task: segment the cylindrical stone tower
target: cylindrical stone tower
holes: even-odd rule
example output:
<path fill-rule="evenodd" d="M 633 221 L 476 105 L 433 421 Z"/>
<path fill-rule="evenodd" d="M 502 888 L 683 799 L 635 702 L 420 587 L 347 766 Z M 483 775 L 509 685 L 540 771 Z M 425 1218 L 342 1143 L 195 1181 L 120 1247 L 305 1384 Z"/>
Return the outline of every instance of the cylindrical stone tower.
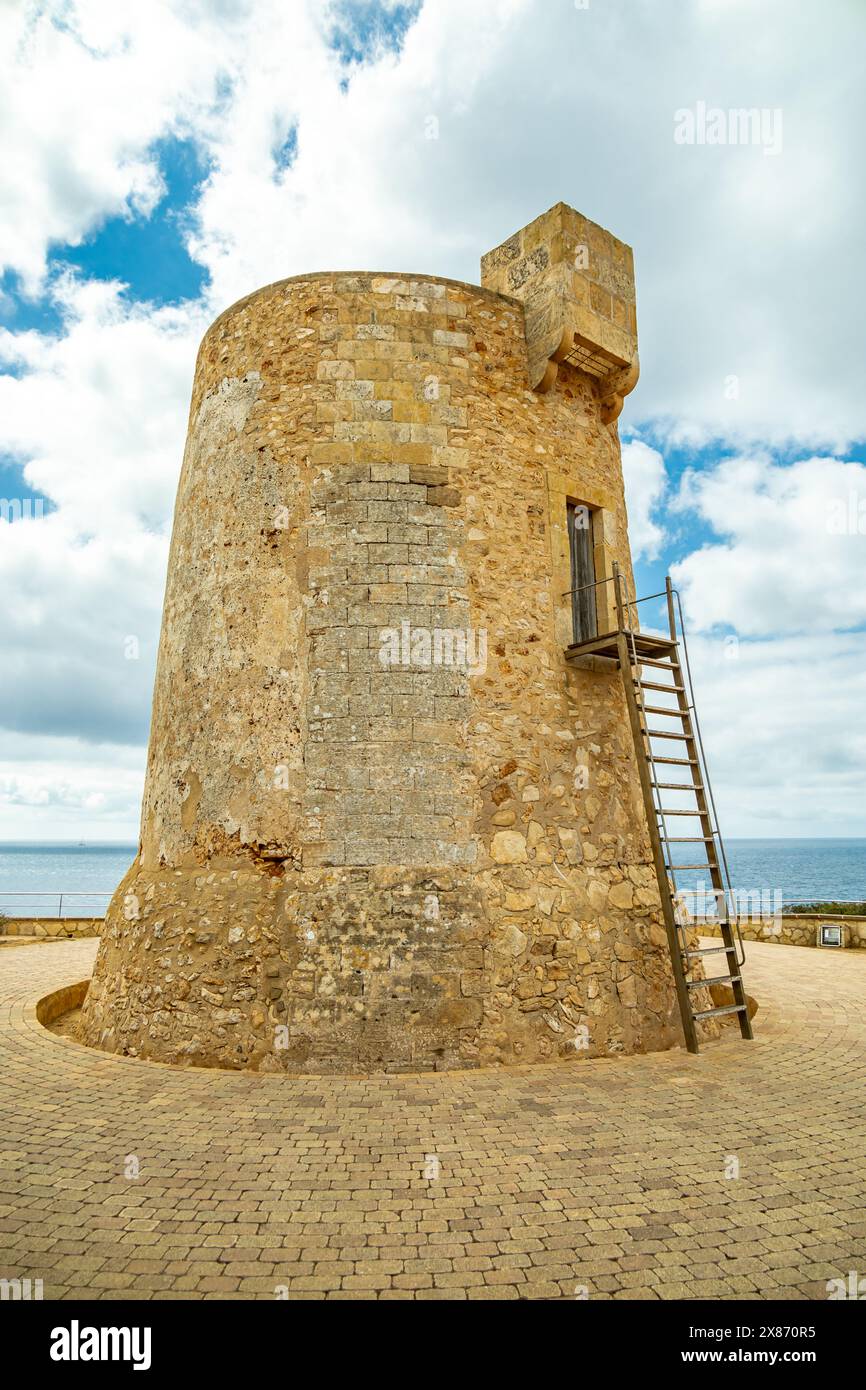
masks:
<path fill-rule="evenodd" d="M 620 674 L 597 660 L 565 661 L 573 620 L 569 504 L 588 520 L 591 561 L 598 580 L 630 567 L 616 415 L 638 375 L 631 251 L 562 203 L 484 259 L 484 288 L 427 276 L 335 273 L 301 276 L 266 287 L 226 311 L 207 332 L 199 353 L 170 556 L 138 857 L 112 900 L 83 1017 L 83 1040 L 116 1052 L 199 1064 L 315 1072 L 428 1069 L 662 1048 L 680 1039 L 678 1018 Z M 597 589 L 597 627 L 612 626 L 610 584 Z"/>

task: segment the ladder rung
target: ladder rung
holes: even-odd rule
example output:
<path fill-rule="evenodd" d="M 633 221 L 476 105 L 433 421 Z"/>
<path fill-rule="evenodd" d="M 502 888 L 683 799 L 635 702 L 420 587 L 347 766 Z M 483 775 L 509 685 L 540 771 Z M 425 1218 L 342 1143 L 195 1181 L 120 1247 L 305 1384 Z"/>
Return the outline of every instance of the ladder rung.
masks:
<path fill-rule="evenodd" d="M 723 983 L 731 983 L 739 982 L 741 977 L 738 975 L 722 975 L 714 977 L 709 977 L 702 980 L 686 981 L 687 987 L 691 989 L 695 989 Z"/>
<path fill-rule="evenodd" d="M 712 867 L 708 861 L 697 864 L 678 864 L 680 865 L 668 864 L 664 865 L 669 872 L 675 872 L 689 870 L 708 870 Z"/>
<path fill-rule="evenodd" d="M 653 755 L 651 759 L 652 763 L 658 763 L 670 765 L 695 766 L 699 765 L 697 759 L 687 759 L 667 757 L 658 755 Z M 654 784 L 661 786 L 672 784 Z M 693 784 L 695 789 L 697 789 L 697 784 Z M 703 790 L 702 785 L 699 789 Z"/>
<path fill-rule="evenodd" d="M 695 1020 L 728 1014 L 747 1011 L 747 1006 L 735 1004 L 711 1009 L 712 1010 L 698 1011 L 693 1014 Z"/>
<path fill-rule="evenodd" d="M 736 953 L 736 948 L 733 942 L 730 947 L 726 945 L 707 948 L 686 949 L 681 953 L 685 956 L 702 956 L 712 954 L 727 952 L 732 952 Z"/>
<path fill-rule="evenodd" d="M 688 810 L 669 808 L 657 808 L 658 814 L 664 816 L 682 816 L 694 818 L 702 817 L 703 813 L 700 809 Z M 690 790 L 692 788 L 685 788 Z"/>
<path fill-rule="evenodd" d="M 640 666 L 649 666 L 658 667 L 669 670 L 679 669 L 679 662 L 667 661 L 643 657 L 638 657 L 637 661 L 633 664 Z"/>
<path fill-rule="evenodd" d="M 664 738 L 685 741 L 692 741 L 693 737 L 692 733 L 686 733 L 670 732 L 647 727 L 642 730 L 643 736 Z"/>
<path fill-rule="evenodd" d="M 714 836 L 701 836 L 681 837 L 665 836 L 667 843 L 712 843 Z"/>
<path fill-rule="evenodd" d="M 671 789 L 681 791 L 704 791 L 702 784 L 692 783 L 669 783 L 659 782 L 652 780 L 651 785 L 660 789 Z M 688 760 L 667 760 L 657 757 L 652 761 L 657 762 L 669 761 L 678 762 L 690 761 Z"/>
<path fill-rule="evenodd" d="M 662 692 L 681 693 L 685 693 L 685 688 L 680 685 L 670 685 L 647 681 L 640 681 L 635 678 L 635 683 L 646 689 L 656 690 Z"/>
<path fill-rule="evenodd" d="M 672 707 L 668 708 L 654 705 L 642 704 L 641 709 L 646 713 L 651 713 L 664 715 L 670 717 L 684 718 L 684 712 L 677 707 Z"/>

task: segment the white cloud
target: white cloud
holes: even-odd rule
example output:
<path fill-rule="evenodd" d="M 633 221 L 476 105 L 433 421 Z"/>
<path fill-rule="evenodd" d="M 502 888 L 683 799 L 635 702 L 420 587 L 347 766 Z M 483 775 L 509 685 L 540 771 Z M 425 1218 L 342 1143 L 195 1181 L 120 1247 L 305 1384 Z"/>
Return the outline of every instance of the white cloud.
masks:
<path fill-rule="evenodd" d="M 793 26 L 785 0 L 765 0 L 759 22 L 751 6 L 628 1 L 578 10 L 563 0 L 426 0 L 399 53 L 344 70 L 326 39 L 345 7 L 330 3 L 237 0 L 217 6 L 186 0 L 155 0 L 146 7 L 121 7 L 102 0 L 55 1 L 5 12 L 0 35 L 13 60 L 3 96 L 7 127 L 16 133 L 0 175 L 6 262 L 37 278 L 49 242 L 74 242 L 110 214 L 152 205 L 159 183 L 152 142 L 171 131 L 196 139 L 212 168 L 196 211 L 191 250 L 213 276 L 213 310 L 273 278 L 320 268 L 423 269 L 475 279 L 479 254 L 561 197 L 635 244 L 644 379 L 627 405 L 627 420 L 642 421 L 673 442 L 801 440 L 810 447 L 838 449 L 866 434 L 862 334 L 851 305 L 863 296 L 862 209 L 851 169 L 860 165 L 866 100 L 857 62 L 866 27 L 855 7 L 837 10 L 830 25 L 818 6 L 802 12 Z M 783 151 L 769 159 L 758 146 L 675 145 L 674 112 L 700 101 L 727 109 L 762 107 L 784 113 Z M 278 170 L 273 156 L 292 127 L 297 131 L 297 156 L 289 169 Z"/>
<path fill-rule="evenodd" d="M 682 593 L 695 677 L 698 705 L 724 832 L 734 835 L 866 834 L 866 727 L 861 716 L 866 700 L 866 632 L 845 630 L 866 624 L 866 601 L 862 581 L 866 559 L 866 514 L 862 531 L 840 534 L 835 521 L 855 515 L 850 498 L 866 499 L 866 467 L 818 457 L 783 466 L 766 458 L 735 458 L 684 477 L 676 506 L 681 514 L 694 513 L 719 536 L 671 567 L 673 580 Z"/>
<path fill-rule="evenodd" d="M 696 636 L 689 640 L 697 703 L 722 830 L 726 836 L 791 837 L 817 835 L 866 836 L 866 804 L 862 793 L 866 775 L 866 729 L 861 714 L 866 702 L 866 633 L 744 641 L 732 646 L 722 640 Z"/>
<path fill-rule="evenodd" d="M 49 834 L 71 839 L 136 840 L 138 834 L 139 810 L 144 774 L 144 750 L 106 742 L 88 745 L 75 738 L 54 737 L 41 732 L 37 734 L 4 734 L 0 773 L 0 839 L 18 840 L 37 839 Z"/>
<path fill-rule="evenodd" d="M 212 275 L 213 302 L 222 306 L 273 279 L 318 269 L 366 269 L 425 270 L 477 281 L 480 254 L 497 242 L 499 229 L 484 225 L 486 211 L 481 191 L 490 118 L 487 102 L 490 89 L 515 80 L 522 26 L 528 22 L 530 0 L 443 0 L 423 7 L 398 57 L 385 52 L 376 63 L 355 69 L 344 91 L 345 72 L 322 40 L 329 27 L 328 7 L 257 7 L 245 32 L 245 53 L 229 104 L 203 134 L 213 170 L 203 190 L 191 249 Z M 274 149 L 292 125 L 297 125 L 297 155 L 290 168 L 280 173 L 274 166 Z M 497 139 L 489 152 L 510 184 L 514 180 L 505 153 Z"/>
<path fill-rule="evenodd" d="M 727 460 L 710 470 L 685 474 L 677 506 L 682 511 L 693 511 L 722 539 L 707 544 L 672 568 L 682 592 L 689 621 L 702 631 L 726 623 L 748 637 L 775 633 L 824 632 L 855 627 L 866 622 L 866 589 L 862 583 L 866 560 L 866 465 L 829 458 L 811 458 L 784 466 L 764 458 L 742 457 Z"/>
<path fill-rule="evenodd" d="M 114 286 L 64 282 L 58 288 L 66 320 L 59 337 L 0 334 L 0 361 L 14 361 L 23 374 L 0 376 L 0 447 L 28 460 L 24 472 L 29 488 L 56 510 L 32 521 L 0 519 L 0 590 L 3 594 L 3 672 L 0 719 L 5 729 L 140 744 L 146 739 L 172 506 L 181 455 L 195 352 L 204 321 L 194 308 L 150 310 L 125 303 Z M 129 637 L 138 640 L 138 659 L 128 660 Z"/>
<path fill-rule="evenodd" d="M 661 505 L 666 489 L 666 475 L 664 459 L 660 453 L 640 440 L 632 439 L 622 445 L 622 458 L 628 514 L 628 532 L 633 559 L 653 559 L 658 556 L 665 537 L 664 528 L 653 515 Z"/>
<path fill-rule="evenodd" d="M 866 434 L 866 406 L 859 388 L 864 358 L 857 317 L 846 309 L 865 288 L 858 195 L 849 171 L 859 163 L 866 105 L 856 56 L 865 30 L 852 8 L 829 25 L 818 8 L 803 13 L 793 27 L 783 0 L 766 0 L 759 25 L 752 7 L 705 5 L 686 13 L 675 3 L 595 5 L 584 11 L 545 0 L 427 0 L 400 53 L 354 71 L 344 92 L 333 57 L 321 44 L 329 11 L 258 7 L 243 31 L 232 100 L 198 129 L 213 168 L 199 205 L 191 248 L 212 275 L 214 304 L 221 307 L 261 282 L 318 268 L 425 269 L 475 280 L 479 254 L 562 197 L 635 244 L 644 376 L 625 417 L 676 443 L 802 440 L 810 447 L 840 449 Z M 768 159 L 760 146 L 680 146 L 674 143 L 674 111 L 702 100 L 726 109 L 755 106 L 783 112 L 782 152 Z M 290 169 L 276 173 L 272 150 L 291 125 L 297 126 L 297 156 Z"/>
<path fill-rule="evenodd" d="M 737 627 L 749 660 L 712 685 L 727 692 L 716 726 L 746 729 L 750 681 L 811 730 L 811 710 L 785 703 L 786 682 L 810 692 L 806 638 L 798 648 L 774 645 L 770 633 L 825 632 L 864 621 L 856 577 L 864 540 L 822 532 L 820 509 L 835 493 L 863 487 L 861 466 L 808 457 L 789 470 L 766 461 L 783 440 L 834 453 L 866 435 L 862 334 L 855 309 L 864 289 L 862 198 L 851 171 L 861 166 L 865 95 L 858 67 L 865 25 L 857 9 L 802 8 L 794 25 L 785 0 L 743 3 L 624 0 L 577 10 L 569 0 L 427 0 L 399 55 L 386 51 L 365 65 L 342 68 L 327 38 L 343 6 L 318 0 L 153 0 L 146 6 L 119 6 L 111 0 L 49 0 L 0 9 L 0 45 L 6 55 L 0 105 L 7 141 L 0 176 L 0 259 L 36 290 L 51 246 L 77 243 L 108 217 L 148 212 L 162 189 L 153 143 L 167 134 L 194 139 L 210 172 L 191 215 L 190 250 L 211 277 L 200 301 L 173 309 L 130 305 L 114 285 L 52 281 L 66 319 L 61 334 L 0 334 L 0 356 L 17 374 L 0 378 L 0 449 L 27 462 L 27 482 L 59 509 L 39 524 L 0 527 L 0 575 L 4 596 L 4 703 L 0 715 L 7 728 L 68 738 L 58 785 L 102 795 L 97 751 L 86 775 L 68 753 L 75 739 L 111 738 L 141 759 L 173 493 L 180 464 L 197 339 L 209 319 L 234 299 L 275 278 L 328 267 L 418 270 L 476 280 L 479 254 L 562 198 L 635 245 L 643 377 L 623 416 L 641 435 L 623 450 L 635 552 L 654 560 L 663 547 L 664 463 L 656 448 L 719 437 L 740 447 L 741 459 L 685 485 L 678 517 L 708 523 L 719 537 L 677 568 L 693 624 L 709 634 L 718 623 Z M 674 112 L 702 100 L 721 107 L 782 108 L 785 141 L 778 157 L 750 147 L 682 147 L 673 141 Z M 50 771 L 21 764 L 6 799 L 39 791 Z M 827 638 L 835 675 L 852 687 L 853 649 Z M 142 639 L 139 663 L 119 660 L 118 645 L 131 632 Z M 774 750 L 763 778 L 777 800 L 782 753 Z M 274 156 L 294 128 L 298 152 L 289 168 Z"/>
<path fill-rule="evenodd" d="M 107 216 L 147 214 L 163 192 L 161 175 L 151 147 L 161 136 L 201 125 L 215 103 L 220 78 L 230 69 L 234 29 L 230 8 L 189 0 L 148 0 L 147 6 L 121 6 L 110 0 L 26 0 L 0 8 L 0 51 L 4 56 L 4 79 L 0 89 L 0 119 L 7 134 L 0 178 L 0 265 L 17 271 L 32 292 L 44 274 L 46 254 L 52 244 L 77 244 Z"/>
<path fill-rule="evenodd" d="M 59 513 L 38 521 L 0 522 L 0 582 L 4 591 L 2 725 L 8 730 L 77 735 L 92 741 L 114 740 L 138 745 L 146 739 L 167 547 L 166 539 L 139 532 L 81 540 L 64 526 Z"/>
<path fill-rule="evenodd" d="M 0 376 L 0 448 L 27 460 L 25 476 L 32 489 L 47 496 L 62 509 L 64 522 L 82 535 L 110 533 L 136 525 L 162 531 L 170 517 L 183 442 L 196 349 L 207 320 L 207 309 L 189 305 L 156 309 L 127 303 L 114 283 L 60 279 L 52 290 L 64 313 L 64 329 L 58 337 L 0 332 L 0 361 L 15 364 L 20 374 Z"/>

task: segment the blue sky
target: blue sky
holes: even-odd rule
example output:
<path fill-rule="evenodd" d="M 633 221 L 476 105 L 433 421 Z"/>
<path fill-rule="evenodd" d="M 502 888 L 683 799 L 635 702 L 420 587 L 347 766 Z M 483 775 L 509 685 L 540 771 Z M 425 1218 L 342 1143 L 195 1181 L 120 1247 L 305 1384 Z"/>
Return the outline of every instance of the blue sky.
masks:
<path fill-rule="evenodd" d="M 154 142 L 146 153 L 158 170 L 163 187 L 157 203 L 147 215 L 117 215 L 98 222 L 79 244 L 51 244 L 47 256 L 48 282 L 29 294 L 18 275 L 6 269 L 0 285 L 0 324 L 15 333 L 30 329 L 47 334 L 61 333 L 64 315 L 50 291 L 51 280 L 65 272 L 80 278 L 123 282 L 128 298 L 159 304 L 170 304 L 200 296 L 206 279 L 206 270 L 187 254 L 185 214 L 195 204 L 196 192 L 208 173 L 201 149 L 193 140 L 167 135 Z"/>
<path fill-rule="evenodd" d="M 842 4 L 832 25 L 814 8 L 768 0 L 759 10 L 738 0 L 595 0 L 584 10 L 565 0 L 438 0 L 412 4 L 239 0 L 202 7 L 157 0 L 143 11 L 96 0 L 53 0 L 0 15 L 9 151 L 0 189 L 0 498 L 43 501 L 42 520 L 0 525 L 0 571 L 7 616 L 0 696 L 0 836 L 125 838 L 136 833 L 166 552 L 196 346 L 207 323 L 231 301 L 274 278 L 322 268 L 415 269 L 477 281 L 479 255 L 561 198 L 635 246 L 642 377 L 620 420 L 638 592 L 653 592 L 672 569 L 685 604 L 723 824 L 732 835 L 866 835 L 862 704 L 866 689 L 866 503 L 866 449 L 861 305 L 864 285 L 862 193 L 851 172 L 863 165 L 862 10 Z M 676 113 L 698 105 L 780 111 L 780 147 L 675 143 Z M 827 520 L 841 504 L 856 522 L 839 536 Z"/>
<path fill-rule="evenodd" d="M 186 247 L 187 217 L 196 200 L 197 192 L 207 175 L 207 165 L 196 141 L 169 135 L 155 142 L 148 153 L 160 171 L 164 192 L 148 217 L 112 217 L 100 225 L 80 246 L 57 248 L 48 260 L 51 271 L 70 270 L 81 277 L 123 281 L 131 298 L 164 305 L 200 296 L 206 279 L 205 269 L 190 258 Z"/>

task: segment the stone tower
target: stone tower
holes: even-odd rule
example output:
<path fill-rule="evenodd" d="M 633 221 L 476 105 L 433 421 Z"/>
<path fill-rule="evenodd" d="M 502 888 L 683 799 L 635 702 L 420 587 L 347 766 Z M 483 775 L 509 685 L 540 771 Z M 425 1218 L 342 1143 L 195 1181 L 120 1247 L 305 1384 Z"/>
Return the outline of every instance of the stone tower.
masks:
<path fill-rule="evenodd" d="M 209 328 L 199 352 L 170 555 L 138 856 L 110 906 L 82 1024 L 84 1041 L 117 1052 L 200 1064 L 316 1072 L 430 1069 L 663 1048 L 681 1037 L 620 675 L 598 660 L 565 661 L 572 625 L 569 502 L 588 517 L 595 577 L 631 572 L 616 417 L 638 374 L 631 250 L 561 203 L 482 259 L 482 287 L 418 274 L 320 273 L 277 282 L 236 303 Z M 612 627 L 610 584 L 598 588 L 598 629 Z"/>

